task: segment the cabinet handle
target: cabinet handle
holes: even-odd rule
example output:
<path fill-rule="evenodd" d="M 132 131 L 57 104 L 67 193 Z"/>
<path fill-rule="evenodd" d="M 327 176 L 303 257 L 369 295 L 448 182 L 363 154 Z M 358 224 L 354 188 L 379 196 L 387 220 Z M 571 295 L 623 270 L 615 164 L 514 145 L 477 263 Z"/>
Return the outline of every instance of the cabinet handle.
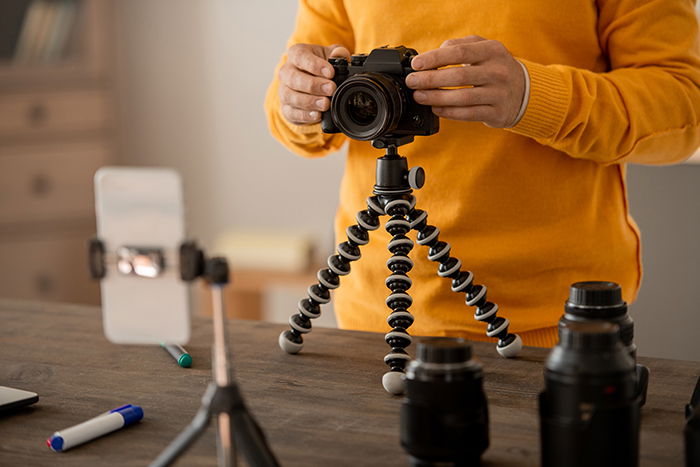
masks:
<path fill-rule="evenodd" d="M 51 294 L 55 287 L 55 283 L 52 277 L 47 273 L 41 273 L 35 277 L 35 283 L 36 289 L 40 297 L 45 297 Z"/>
<path fill-rule="evenodd" d="M 33 177 L 30 186 L 30 190 L 32 194 L 38 197 L 42 197 L 47 195 L 51 192 L 52 184 L 50 178 L 43 174 L 38 174 Z"/>
<path fill-rule="evenodd" d="M 35 126 L 41 126 L 47 121 L 48 117 L 48 113 L 47 109 L 45 105 L 41 103 L 34 103 L 29 109 L 27 115 L 28 120 L 30 125 Z"/>

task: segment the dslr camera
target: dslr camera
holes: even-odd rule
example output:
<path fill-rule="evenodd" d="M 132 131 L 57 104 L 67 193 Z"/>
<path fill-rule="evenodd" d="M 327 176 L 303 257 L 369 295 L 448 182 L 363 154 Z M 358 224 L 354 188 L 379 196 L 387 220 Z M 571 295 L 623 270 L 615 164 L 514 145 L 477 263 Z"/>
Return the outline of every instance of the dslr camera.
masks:
<path fill-rule="evenodd" d="M 335 73 L 333 80 L 336 84 L 337 88 L 331 99 L 330 109 L 322 114 L 322 130 L 326 133 L 343 133 L 356 140 L 374 140 L 380 138 L 422 135 L 427 136 L 437 133 L 439 129 L 439 118 L 432 113 L 431 107 L 416 103 L 413 97 L 413 91 L 406 86 L 405 79 L 408 74 L 414 71 L 411 67 L 411 60 L 418 53 L 413 49 L 400 46 L 376 48 L 368 54 L 353 55 L 349 61 L 345 58 L 330 58 L 329 63 L 334 67 Z"/>

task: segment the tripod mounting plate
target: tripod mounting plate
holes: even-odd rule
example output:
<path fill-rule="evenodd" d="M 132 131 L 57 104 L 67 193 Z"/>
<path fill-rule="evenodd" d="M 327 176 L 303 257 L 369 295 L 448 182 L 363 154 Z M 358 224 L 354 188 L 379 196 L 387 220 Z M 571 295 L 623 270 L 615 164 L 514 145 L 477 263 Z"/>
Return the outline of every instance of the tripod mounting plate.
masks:
<path fill-rule="evenodd" d="M 414 135 L 405 135 L 403 136 L 387 136 L 376 139 L 372 141 L 372 146 L 377 149 L 384 149 L 392 147 L 396 148 L 403 145 L 408 144 L 414 141 Z"/>

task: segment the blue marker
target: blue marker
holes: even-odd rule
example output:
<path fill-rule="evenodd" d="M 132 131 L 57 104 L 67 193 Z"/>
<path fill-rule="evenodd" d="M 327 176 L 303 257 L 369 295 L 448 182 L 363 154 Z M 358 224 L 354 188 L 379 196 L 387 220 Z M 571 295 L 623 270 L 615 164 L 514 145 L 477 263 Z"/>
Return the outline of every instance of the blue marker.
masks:
<path fill-rule="evenodd" d="M 102 414 L 94 418 L 74 426 L 55 433 L 47 440 L 47 445 L 54 451 L 58 452 L 66 450 L 117 430 L 121 428 L 140 421 L 143 417 L 143 411 L 141 407 L 129 404 Z"/>

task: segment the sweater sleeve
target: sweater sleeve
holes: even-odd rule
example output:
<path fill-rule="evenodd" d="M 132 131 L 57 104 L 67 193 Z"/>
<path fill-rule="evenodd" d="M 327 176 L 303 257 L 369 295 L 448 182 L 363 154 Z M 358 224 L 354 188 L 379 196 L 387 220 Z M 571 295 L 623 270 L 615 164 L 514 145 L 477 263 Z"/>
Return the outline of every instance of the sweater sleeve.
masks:
<path fill-rule="evenodd" d="M 320 157 L 339 149 L 346 140 L 344 134 L 323 134 L 320 123 L 309 125 L 296 125 L 287 121 L 282 114 L 278 90 L 279 86 L 278 72 L 287 59 L 285 53 L 275 70 L 274 78 L 267 91 L 264 105 L 270 131 L 275 138 L 291 151 L 306 157 Z M 346 13 L 342 0 L 300 0 L 298 10 L 295 29 L 287 44 L 288 47 L 296 43 L 316 44 L 326 46 L 334 44 L 344 45 L 352 53 L 354 46 L 354 37 L 351 25 Z"/>
<path fill-rule="evenodd" d="M 649 164 L 666 164 L 684 161 L 700 146 L 700 59 L 697 40 L 698 26 L 693 0 L 598 0 L 599 15 L 598 32 L 600 45 L 610 64 L 610 71 L 603 73 L 562 65 L 545 65 L 522 60 L 529 72 L 531 84 L 528 108 L 520 121 L 510 131 L 533 138 L 542 144 L 558 149 L 575 158 L 587 159 L 606 164 L 629 162 Z"/>

